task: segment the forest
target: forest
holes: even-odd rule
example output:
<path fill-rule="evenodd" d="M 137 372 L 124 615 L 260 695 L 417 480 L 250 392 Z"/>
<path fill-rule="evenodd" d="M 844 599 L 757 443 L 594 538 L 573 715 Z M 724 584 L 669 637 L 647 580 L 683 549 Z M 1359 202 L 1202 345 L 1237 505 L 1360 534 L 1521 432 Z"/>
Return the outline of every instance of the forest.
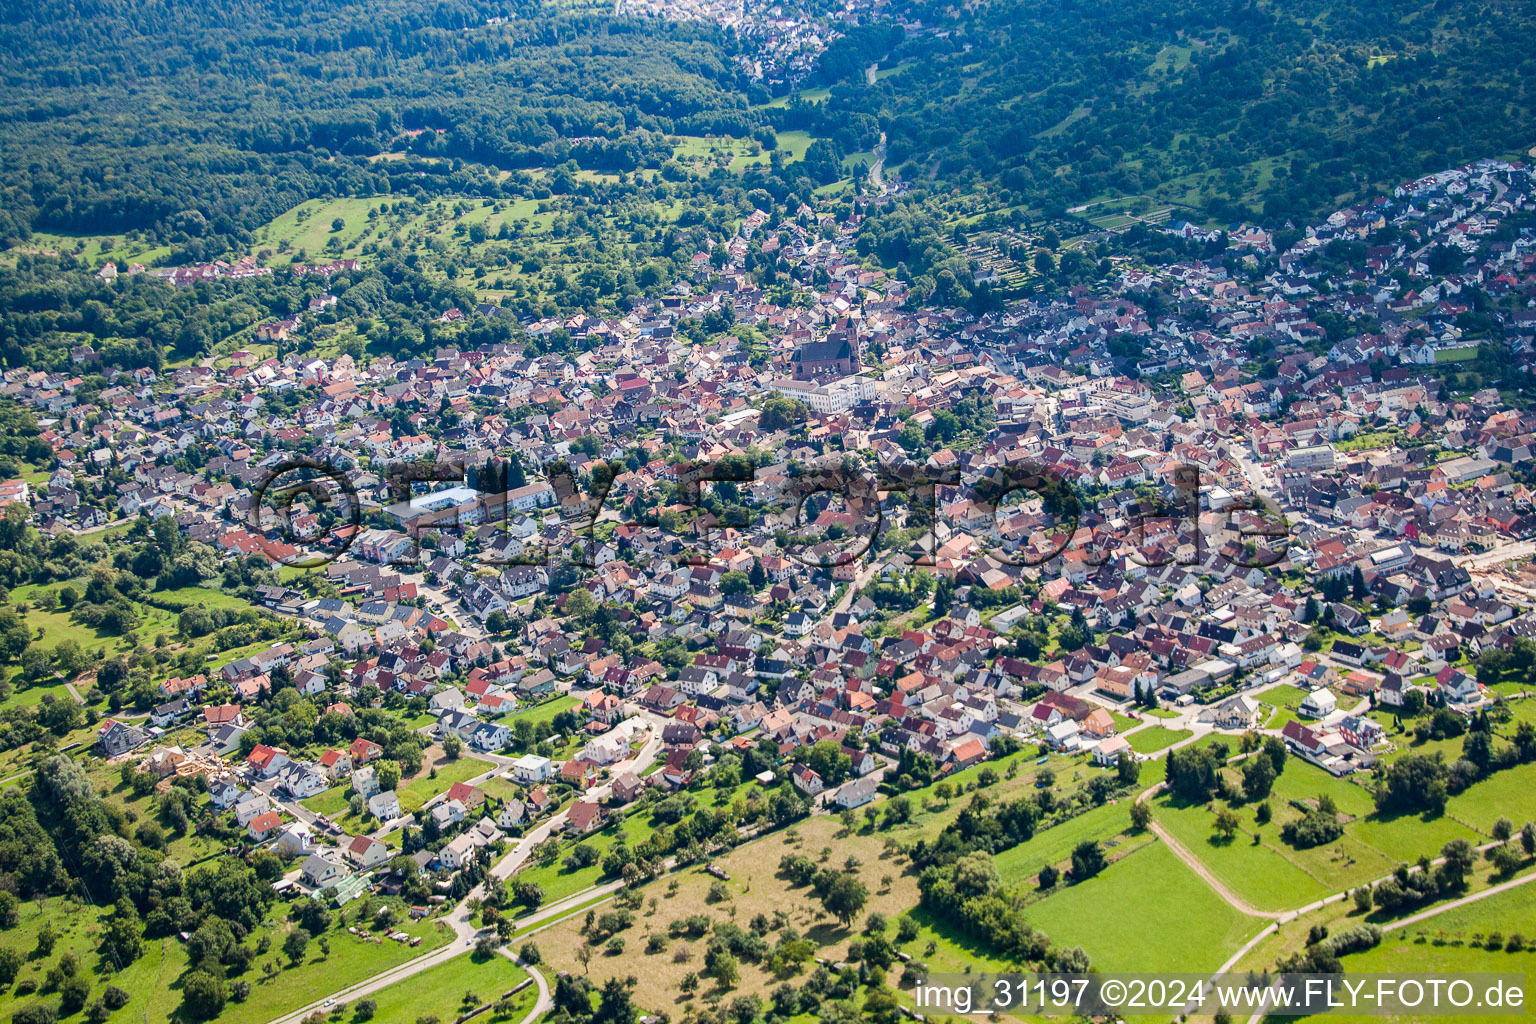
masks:
<path fill-rule="evenodd" d="M 1275 222 L 1327 212 L 1345 201 L 1433 169 L 1487 157 L 1521 155 L 1536 139 L 1536 56 L 1529 45 L 1534 20 L 1531 5 L 1501 0 L 1390 3 L 1382 0 L 1193 3 L 1186 0 L 1137 0 L 1108 6 L 1063 0 L 1017 0 L 980 5 L 918 4 L 904 7 L 903 16 L 942 31 L 911 33 L 874 61 L 897 71 L 866 86 L 863 66 L 852 61 L 823 105 L 788 112 L 814 125 L 862 113 L 877 114 L 889 137 L 889 165 L 911 181 L 994 191 L 996 206 L 1022 205 L 1049 212 L 1110 195 L 1150 194 L 1223 220 L 1261 214 Z M 850 37 L 842 46 L 869 46 L 868 36 Z M 822 64 L 838 60 L 835 46 Z"/>
<path fill-rule="evenodd" d="M 703 24 L 613 17 L 609 7 L 481 0 L 336 0 L 299 6 L 272 0 L 238 0 L 212 8 L 179 0 L 122 5 L 89 0 L 63 8 L 24 0 L 1 11 L 0 241 L 15 242 L 31 232 L 146 234 L 194 259 L 249 247 L 251 231 L 308 197 L 401 193 L 496 195 L 497 170 L 556 167 L 570 160 L 587 172 L 661 168 L 673 154 L 667 135 L 771 137 L 771 130 L 807 130 L 826 145 L 806 155 L 814 184 L 825 184 L 840 153 L 869 149 L 881 129 L 889 134 L 889 166 L 923 189 L 986 191 L 997 206 L 1055 211 L 1102 196 L 1152 194 L 1218 219 L 1302 217 L 1432 167 L 1522 151 L 1534 136 L 1532 8 L 1512 0 L 1431 3 L 1142 0 L 1107 6 L 1058 0 L 902 5 L 903 27 L 869 15 L 830 46 L 807 81 L 831 85 L 824 102 L 765 106 L 766 90 L 740 73 L 732 58 L 751 42 Z"/>

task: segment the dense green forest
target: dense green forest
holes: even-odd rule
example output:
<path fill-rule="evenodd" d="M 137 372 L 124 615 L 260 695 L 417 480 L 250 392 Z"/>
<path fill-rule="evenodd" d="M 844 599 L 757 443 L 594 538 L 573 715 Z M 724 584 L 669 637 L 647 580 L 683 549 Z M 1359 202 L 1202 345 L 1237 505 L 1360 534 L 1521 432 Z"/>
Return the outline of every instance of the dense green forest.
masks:
<path fill-rule="evenodd" d="M 0 169 L 5 189 L 0 235 L 15 236 L 26 229 L 100 233 L 153 230 L 175 245 L 205 239 L 203 257 L 245 243 L 248 232 L 310 195 L 375 194 L 423 186 L 445 192 L 472 191 L 471 174 L 455 173 L 461 161 L 516 167 L 551 166 L 573 157 L 586 168 L 625 169 L 670 157 L 657 132 L 748 132 L 747 101 L 712 29 L 580 14 L 534 15 L 536 6 L 477 0 L 292 3 L 240 0 L 215 6 L 171 0 L 125 6 L 88 0 L 66 9 L 30 2 L 7 5 L 0 17 L 5 89 L 0 89 Z M 423 180 L 423 166 L 368 159 L 394 149 L 454 159 Z M 511 14 L 506 24 L 486 25 L 486 18 Z"/>
<path fill-rule="evenodd" d="M 889 134 L 890 164 L 911 179 L 999 190 L 998 205 L 1023 204 L 1049 211 L 1113 194 L 1151 194 L 1223 217 L 1246 215 L 1237 199 L 1273 218 L 1313 216 L 1339 201 L 1438 167 L 1526 150 L 1536 139 L 1536 51 L 1530 46 L 1536 9 L 1517 0 L 1402 2 L 1398 0 L 1242 0 L 1214 3 L 1162 0 L 1101 4 L 1067 0 L 1018 0 L 967 5 L 915 4 L 902 15 L 944 31 L 910 35 L 881 55 L 876 33 L 855 33 L 830 50 L 822 65 L 844 69 L 826 104 L 798 115 L 818 122 L 856 113 L 876 113 Z M 846 59 L 845 49 L 900 70 L 866 86 L 861 61 Z"/>
<path fill-rule="evenodd" d="M 824 102 L 765 107 L 766 91 L 740 74 L 732 57 L 749 44 L 707 25 L 613 18 L 610 7 L 474 0 L 237 0 L 212 7 L 178 0 L 125 4 L 88 0 L 64 7 L 23 0 L 1 10 L 0 237 L 14 241 L 32 230 L 75 233 L 143 232 L 193 258 L 246 246 L 251 231 L 307 197 L 427 190 L 439 194 L 495 194 L 494 168 L 555 167 L 569 160 L 590 171 L 660 168 L 673 153 L 666 134 L 759 136 L 768 128 L 807 130 L 830 144 L 816 158 L 868 149 L 881 128 L 889 133 L 890 166 L 932 188 L 988 189 L 998 204 L 1052 210 L 1111 194 L 1150 194 L 1222 217 L 1260 209 L 1275 217 L 1313 214 L 1338 200 L 1436 166 L 1523 149 L 1536 139 L 1532 94 L 1536 57 L 1529 46 L 1536 10 L 1515 0 L 1466 2 L 1133 0 L 1112 6 L 1064 0 L 902 5 L 905 28 L 880 21 L 851 29 L 824 54 L 812 80 L 833 86 Z M 407 153 L 448 159 L 430 162 L 378 158 Z M 888 71 L 867 84 L 864 70 L 876 62 Z"/>

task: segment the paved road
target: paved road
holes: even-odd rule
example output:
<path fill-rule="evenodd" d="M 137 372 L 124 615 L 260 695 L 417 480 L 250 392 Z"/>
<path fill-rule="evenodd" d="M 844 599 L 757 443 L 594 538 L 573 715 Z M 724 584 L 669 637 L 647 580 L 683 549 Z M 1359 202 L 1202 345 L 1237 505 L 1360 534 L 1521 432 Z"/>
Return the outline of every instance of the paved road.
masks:
<path fill-rule="evenodd" d="M 538 994 L 534 1005 L 520 1024 L 531 1024 L 554 1006 L 548 984 L 542 973 L 534 966 L 525 963 L 504 946 L 497 952 L 524 969 L 534 981 Z"/>

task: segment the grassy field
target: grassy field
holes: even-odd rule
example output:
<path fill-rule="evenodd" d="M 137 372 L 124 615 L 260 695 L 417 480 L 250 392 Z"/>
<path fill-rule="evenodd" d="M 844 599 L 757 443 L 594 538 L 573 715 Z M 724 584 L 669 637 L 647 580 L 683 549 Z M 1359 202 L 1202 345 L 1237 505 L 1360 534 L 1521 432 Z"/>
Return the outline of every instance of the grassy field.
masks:
<path fill-rule="evenodd" d="M 1282 684 L 1259 693 L 1259 699 L 1264 703 L 1280 708 L 1298 709 L 1309 691 L 1290 684 Z"/>
<path fill-rule="evenodd" d="M 1154 817 L 1204 864 L 1213 874 L 1242 899 L 1260 910 L 1280 910 L 1302 905 L 1325 896 L 1341 886 L 1329 887 L 1290 861 L 1278 850 L 1266 843 L 1254 847 L 1249 836 L 1255 827 L 1251 811 L 1241 816 L 1246 833 L 1241 833 L 1230 843 L 1216 841 L 1211 825 L 1214 815 L 1203 807 L 1186 805 L 1165 795 L 1155 800 Z M 1277 840 L 1278 828 L 1267 826 L 1271 838 Z"/>
<path fill-rule="evenodd" d="M 454 783 L 467 781 L 494 768 L 494 764 L 463 752 L 457 760 L 449 760 L 441 754 L 440 748 L 434 746 L 427 751 L 428 756 L 437 755 L 435 760 L 424 760 L 422 771 L 408 781 L 402 781 L 397 793 L 403 813 L 412 813 L 433 797 L 448 790 Z"/>
<path fill-rule="evenodd" d="M 1060 865 L 1069 859 L 1072 849 L 1083 840 L 1108 838 L 1130 828 L 1129 801 L 1122 801 L 1095 808 L 1065 822 L 1039 832 L 1029 841 L 996 855 L 995 863 L 1000 877 L 1005 884 L 1033 885 L 1035 876 L 1045 865 Z"/>
<path fill-rule="evenodd" d="M 1342 958 L 1345 971 L 1351 974 L 1390 974 L 1414 976 L 1478 973 L 1523 973 L 1527 981 L 1536 975 L 1536 949 L 1529 947 L 1520 952 L 1489 948 L 1485 940 L 1494 933 L 1506 938 L 1517 931 L 1529 937 L 1536 922 L 1536 884 L 1528 884 L 1439 915 L 1412 927 L 1390 931 L 1378 947 Z M 1468 1015 L 1435 1016 L 1434 1020 L 1452 1024 L 1488 1020 L 1488 1016 Z M 1380 1020 L 1407 1020 L 1411 1017 L 1376 1017 Z"/>
<path fill-rule="evenodd" d="M 1171 729 L 1157 724 L 1129 735 L 1126 738 L 1132 750 L 1144 754 L 1154 753 L 1185 739 L 1191 734 L 1187 731 Z"/>
<path fill-rule="evenodd" d="M 1487 837 L 1459 819 L 1455 809 L 1440 817 L 1377 814 L 1371 795 L 1363 786 L 1292 758 L 1276 781 L 1269 800 L 1274 818 L 1263 826 L 1256 823 L 1252 806 L 1236 806 L 1242 829 L 1230 844 L 1217 839 L 1211 829 L 1219 799 L 1206 806 L 1190 806 L 1165 794 L 1156 799 L 1156 818 L 1236 893 L 1261 910 L 1280 910 L 1298 906 L 1337 891 L 1385 876 L 1399 864 L 1416 860 L 1421 855 L 1436 856 L 1443 843 L 1460 837 L 1476 844 Z M 1499 813 L 1507 815 L 1519 805 L 1520 779 L 1530 786 L 1531 771 L 1516 769 L 1476 785 L 1460 796 L 1463 813 L 1489 827 Z M 1301 850 L 1281 840 L 1282 826 L 1303 816 L 1296 803 L 1311 806 L 1326 794 L 1346 818 L 1343 835 L 1333 842 Z"/>
<path fill-rule="evenodd" d="M 533 724 L 551 721 L 561 713 L 576 707 L 581 703 L 577 698 L 565 695 L 516 712 L 506 720 L 509 724 L 514 720 L 526 720 Z"/>
<path fill-rule="evenodd" d="M 905 872 L 908 863 L 882 854 L 883 834 L 845 833 L 832 817 L 819 816 L 803 821 L 794 829 L 775 832 L 715 860 L 730 876 L 727 901 L 711 902 L 706 897 L 713 878 L 696 867 L 677 874 L 677 890 L 669 894 L 670 882 L 652 883 L 640 891 L 648 900 L 630 928 L 621 933 L 626 942 L 625 954 L 615 957 L 598 952 L 591 960 L 588 976 L 599 985 L 608 977 L 636 976 L 635 1002 L 644 1009 L 665 1011 L 676 1018 L 697 999 L 680 993 L 680 981 L 688 972 L 701 970 L 704 939 L 668 939 L 660 953 L 644 954 L 648 934 L 666 935 L 669 922 L 700 912 L 715 921 L 734 921 L 743 927 L 755 914 L 787 913 L 794 928 L 818 945 L 818 956 L 845 956 L 848 942 L 857 936 L 863 915 L 876 910 L 891 918 L 917 903 L 916 877 Z M 842 866 L 849 855 L 858 859 L 854 872 L 870 891 L 869 902 L 852 929 L 844 929 L 805 888 L 792 888 L 775 874 L 781 857 L 793 851 L 820 860 L 825 850 L 827 863 Z M 551 972 L 561 970 L 581 971 L 574 952 L 584 940 L 580 933 L 584 915 L 579 915 L 540 933 L 535 939 Z M 783 980 L 766 974 L 760 965 L 742 963 L 740 983 L 729 996 L 750 992 L 764 993 Z M 697 997 L 709 999 L 717 986 L 706 979 Z M 677 959 L 681 947 L 688 947 L 687 959 Z M 887 888 L 881 880 L 889 874 L 891 881 Z"/>
<path fill-rule="evenodd" d="M 1536 805 L 1532 798 L 1532 789 L 1536 782 L 1536 770 L 1528 767 L 1517 767 L 1494 773 L 1451 798 L 1447 805 L 1447 816 L 1482 834 L 1491 837 L 1493 823 L 1502 817 L 1510 819 L 1517 830 L 1526 820 L 1536 819 Z"/>
<path fill-rule="evenodd" d="M 444 1020 L 452 1020 L 467 1009 L 489 1002 L 493 1003 L 528 976 L 526 971 L 499 955 L 480 962 L 468 955 L 462 955 L 382 990 L 370 997 L 377 1003 L 376 1021 L 408 1023 L 430 1014 Z M 530 985 L 515 997 L 512 1011 L 504 1015 L 492 1014 L 489 1019 L 520 1021 L 537 997 L 537 987 Z"/>
<path fill-rule="evenodd" d="M 14 247 L 12 252 L 75 253 L 91 267 L 99 267 L 110 261 L 118 264 L 120 270 L 126 271 L 131 263 L 137 262 L 147 265 L 170 254 L 170 246 L 156 246 L 146 241 L 132 241 L 121 235 L 70 235 L 34 231 L 25 244 Z"/>
<path fill-rule="evenodd" d="M 377 207 L 379 199 L 367 197 L 338 197 L 330 199 L 309 200 L 287 211 L 258 232 L 257 237 L 261 245 L 276 247 L 280 252 L 299 251 L 318 257 L 332 239 L 337 240 L 346 252 L 359 244 L 364 233 L 370 225 L 369 212 Z M 338 219 L 344 221 L 344 227 L 338 231 L 333 230 L 333 222 Z"/>
<path fill-rule="evenodd" d="M 770 164 L 772 152 L 779 152 L 786 163 L 803 159 L 807 149 L 815 139 L 807 132 L 799 130 L 775 132 L 776 146 L 774 151 L 766 150 L 755 140 L 723 136 L 678 136 L 678 142 L 674 149 L 674 159 L 699 173 L 707 173 L 716 166 L 739 172 L 749 166 Z"/>
<path fill-rule="evenodd" d="M 1214 893 L 1162 843 L 1155 843 L 1134 852 L 1083 883 L 1066 887 L 1029 908 L 1026 917 L 1058 946 L 1082 946 L 1099 970 L 1148 972 L 1165 971 L 1211 972 L 1262 925 L 1258 920 L 1239 913 Z M 1177 941 L 1153 941 L 1158 936 L 1177 936 Z"/>

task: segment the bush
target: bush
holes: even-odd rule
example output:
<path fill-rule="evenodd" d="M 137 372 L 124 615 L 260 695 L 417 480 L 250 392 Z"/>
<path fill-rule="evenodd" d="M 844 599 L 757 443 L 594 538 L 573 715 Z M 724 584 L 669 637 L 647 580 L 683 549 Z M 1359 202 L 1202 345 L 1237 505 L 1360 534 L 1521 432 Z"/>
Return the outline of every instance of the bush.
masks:
<path fill-rule="evenodd" d="M 102 1000 L 108 1009 L 113 1010 L 122 1009 L 130 1000 L 130 996 L 127 991 L 115 985 L 108 984 L 102 992 Z"/>
<path fill-rule="evenodd" d="M 190 1014 L 196 1019 L 210 1019 L 219 1015 L 223 1010 L 227 997 L 226 987 L 223 980 L 201 970 L 194 970 L 187 975 L 183 982 L 183 1001 Z"/>
<path fill-rule="evenodd" d="M 1336 814 L 1327 812 L 1319 808 L 1308 811 L 1301 819 L 1286 823 L 1281 830 L 1282 840 L 1300 849 L 1304 849 L 1326 844 L 1340 838 L 1343 833 L 1343 826 L 1339 824 Z"/>
<path fill-rule="evenodd" d="M 371 999 L 361 999 L 353 1006 L 353 1021 L 364 1022 L 372 1020 L 377 1011 L 377 1003 Z"/>
<path fill-rule="evenodd" d="M 55 1011 L 50 1005 L 35 1003 L 20 1008 L 12 1013 L 12 1024 L 54 1024 L 57 1018 Z"/>

